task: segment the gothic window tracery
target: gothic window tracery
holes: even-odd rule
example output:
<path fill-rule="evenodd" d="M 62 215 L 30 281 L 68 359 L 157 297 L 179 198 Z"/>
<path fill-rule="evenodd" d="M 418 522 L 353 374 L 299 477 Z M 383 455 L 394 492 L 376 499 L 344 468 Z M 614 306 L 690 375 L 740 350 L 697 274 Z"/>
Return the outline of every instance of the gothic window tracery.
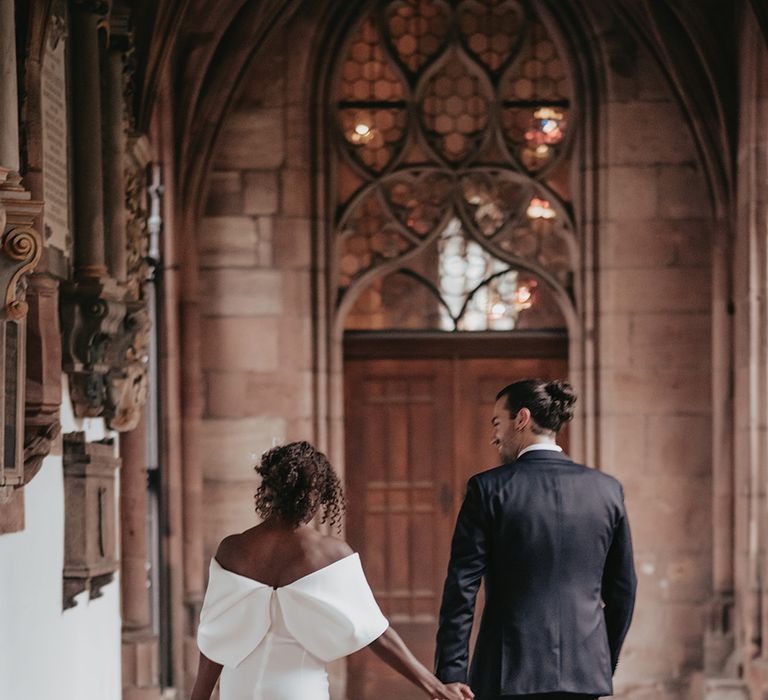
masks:
<path fill-rule="evenodd" d="M 565 326 L 556 299 L 572 301 L 577 246 L 568 195 L 573 116 L 571 81 L 564 56 L 533 3 L 520 0 L 395 0 L 379 4 L 354 27 L 335 73 L 335 119 L 341 156 L 337 173 L 337 233 L 335 254 L 338 303 L 348 309 L 347 328 L 423 327 L 444 330 L 508 330 L 522 327 Z M 400 307 L 416 302 L 423 305 L 418 313 Z"/>

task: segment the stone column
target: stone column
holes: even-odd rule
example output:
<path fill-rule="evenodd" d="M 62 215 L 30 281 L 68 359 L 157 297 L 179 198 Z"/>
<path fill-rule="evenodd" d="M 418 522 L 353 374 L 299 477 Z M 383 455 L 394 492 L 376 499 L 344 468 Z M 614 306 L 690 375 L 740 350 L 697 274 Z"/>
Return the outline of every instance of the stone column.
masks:
<path fill-rule="evenodd" d="M 125 290 L 107 273 L 105 248 L 102 104 L 101 68 L 103 56 L 102 40 L 105 35 L 105 15 L 109 8 L 109 2 L 95 0 L 73 0 L 70 4 L 69 40 L 67 45 L 71 62 L 71 96 L 76 118 L 72 121 L 75 260 L 74 280 L 62 286 L 61 311 L 63 346 L 62 364 L 70 379 L 70 393 L 77 416 L 101 416 L 116 408 L 114 399 L 123 390 L 112 381 L 120 378 L 128 363 L 126 352 L 133 344 L 138 328 L 132 319 L 126 317 L 130 311 L 125 302 Z"/>
<path fill-rule="evenodd" d="M 79 0 L 71 5 L 70 27 L 71 39 L 69 46 L 73 70 L 72 91 L 72 102 L 76 111 L 76 118 L 72 120 L 75 189 L 74 199 L 76 242 L 76 271 L 79 277 L 102 277 L 106 275 L 105 261 L 102 152 L 102 128 L 100 82 L 99 10 L 102 3 Z"/>
<path fill-rule="evenodd" d="M 107 253 L 111 276 L 119 282 L 124 282 L 127 275 L 127 260 L 125 182 L 126 122 L 124 115 L 124 98 L 123 51 L 119 48 L 113 48 L 108 52 L 107 63 L 106 117 L 105 150 L 107 157 L 104 165 L 106 218 L 108 233 Z"/>
<path fill-rule="evenodd" d="M 199 286 L 197 252 L 194 240 L 193 236 L 181 253 L 182 277 L 180 315 L 183 337 L 181 370 L 182 380 L 183 490 L 184 507 L 183 513 L 184 549 L 184 603 L 186 616 L 189 623 L 185 631 L 184 648 L 185 671 L 183 691 L 190 692 L 194 680 L 196 649 L 196 627 L 203 599 L 205 570 L 203 547 L 204 540 L 203 493 L 204 483 L 200 436 L 204 402 L 201 352 L 202 334 L 200 301 L 197 290 Z M 187 217 L 186 231 L 194 233 L 195 227 L 191 217 Z"/>
<path fill-rule="evenodd" d="M 120 449 L 123 466 L 121 477 L 120 504 L 121 518 L 121 579 L 123 624 L 125 629 L 138 629 L 150 626 L 150 609 L 147 591 L 146 510 L 147 475 L 146 470 L 146 417 L 142 415 L 136 428 L 120 436 Z"/>
<path fill-rule="evenodd" d="M 120 448 L 123 467 L 121 471 L 120 500 L 121 584 L 123 629 L 122 640 L 123 700 L 150 700 L 161 697 L 159 683 L 159 650 L 158 637 L 153 633 L 147 583 L 147 555 L 146 524 L 147 502 L 146 441 L 146 418 L 143 412 L 136 429 L 121 435 Z"/>
<path fill-rule="evenodd" d="M 6 171 L 15 175 L 19 173 L 18 102 L 16 58 L 14 0 L 0 0 L 0 171 Z M 0 188 L 4 178 L 0 173 Z"/>

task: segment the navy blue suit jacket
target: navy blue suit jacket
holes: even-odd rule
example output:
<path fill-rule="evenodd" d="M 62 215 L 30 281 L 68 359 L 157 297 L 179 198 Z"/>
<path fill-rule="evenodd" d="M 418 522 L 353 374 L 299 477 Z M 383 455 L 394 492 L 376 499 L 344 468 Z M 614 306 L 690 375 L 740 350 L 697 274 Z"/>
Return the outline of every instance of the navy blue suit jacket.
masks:
<path fill-rule="evenodd" d="M 444 682 L 468 682 L 479 700 L 492 700 L 500 696 L 560 692 L 599 695 L 612 695 L 612 677 L 632 615 L 636 589 L 630 532 L 620 483 L 612 477 L 574 462 L 562 453 L 551 450 L 525 452 L 517 461 L 473 476 L 468 483 L 466 495 L 457 520 L 441 609 L 436 652 L 436 675 Z M 486 600 L 472 662 L 468 670 L 469 644 L 476 597 L 480 582 L 484 580 Z"/>

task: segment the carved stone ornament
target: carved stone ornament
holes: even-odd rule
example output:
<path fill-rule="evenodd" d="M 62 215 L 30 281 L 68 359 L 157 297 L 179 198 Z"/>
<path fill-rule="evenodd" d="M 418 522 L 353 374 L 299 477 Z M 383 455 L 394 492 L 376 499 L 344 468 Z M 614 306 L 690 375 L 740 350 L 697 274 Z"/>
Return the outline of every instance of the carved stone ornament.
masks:
<path fill-rule="evenodd" d="M 74 283 L 62 285 L 61 315 L 64 332 L 63 356 L 62 361 L 64 370 L 69 374 L 71 399 L 78 417 L 94 417 L 103 415 L 110 394 L 108 390 L 108 376 L 122 368 L 121 349 L 126 345 L 123 336 L 125 330 L 124 321 L 128 310 L 124 298 L 124 290 L 111 278 L 86 278 Z"/>
<path fill-rule="evenodd" d="M 147 374 L 149 335 L 151 328 L 145 300 L 126 299 L 126 289 L 109 278 L 100 280 L 96 278 L 62 286 L 62 324 L 64 328 L 63 366 L 70 378 L 70 393 L 77 417 L 90 417 L 103 416 L 111 429 L 122 431 L 132 430 L 137 424 L 147 396 Z"/>
<path fill-rule="evenodd" d="M 149 254 L 148 209 L 148 165 L 151 161 L 150 145 L 146 136 L 132 135 L 129 140 L 128 149 L 128 162 L 125 174 L 125 203 L 127 212 L 126 233 L 127 257 L 127 276 L 126 285 L 129 298 L 139 300 L 144 298 L 144 286 L 150 274 L 148 259 Z"/>
<path fill-rule="evenodd" d="M 113 151 L 107 172 L 105 234 L 104 246 L 109 262 L 110 277 L 104 276 L 104 269 L 95 273 L 80 266 L 74 283 L 62 285 L 63 366 L 70 379 L 70 393 L 76 416 L 104 416 L 109 428 L 120 431 L 132 430 L 138 423 L 147 395 L 147 376 L 150 324 L 144 289 L 148 276 L 147 167 L 152 157 L 148 137 L 133 132 L 130 106 L 132 85 L 132 36 L 127 4 L 110 2 L 111 22 L 110 58 L 108 62 L 109 118 L 105 120 L 105 141 Z M 91 0 L 76 0 L 80 7 L 103 5 Z"/>
<path fill-rule="evenodd" d="M 0 189 L 0 226 L 3 232 L 0 241 L 0 290 L 2 294 L 2 308 L 0 308 L 0 318 L 5 319 L 20 320 L 26 316 L 28 307 L 24 297 L 26 286 L 24 276 L 36 267 L 42 253 L 42 239 L 33 226 L 35 217 L 41 212 L 42 202 L 32 200 L 30 195 L 27 191 L 5 190 Z"/>
<path fill-rule="evenodd" d="M 146 209 L 129 209 L 129 277 L 123 285 L 110 278 L 85 278 L 75 283 L 62 285 L 63 366 L 70 378 L 70 393 L 77 417 L 103 416 L 110 428 L 121 432 L 131 430 L 137 425 L 147 396 L 148 349 L 151 326 L 143 291 L 146 274 Z M 136 186 L 137 178 L 128 180 L 139 193 L 145 193 L 146 182 L 141 180 L 141 187 Z"/>
<path fill-rule="evenodd" d="M 149 340 L 151 324 L 144 302 L 128 302 L 129 309 L 123 321 L 123 331 L 119 337 L 120 344 L 116 353 L 119 359 L 119 368 L 112 369 L 107 378 L 108 394 L 105 412 L 105 417 L 110 428 L 121 432 L 133 430 L 137 425 L 148 394 L 148 376 L 147 372 Z"/>
<path fill-rule="evenodd" d="M 4 426 L 0 436 L 0 487 L 19 487 L 25 483 L 23 440 L 24 436 L 24 411 L 26 318 L 28 307 L 25 297 L 27 282 L 26 276 L 38 263 L 42 250 L 42 239 L 32 224 L 42 209 L 42 203 L 31 199 L 31 195 L 21 187 L 17 177 L 10 178 L 4 169 L 0 174 L 0 229 L 2 233 L 0 240 L 0 322 L 0 375 L 4 379 L 0 384 L 0 423 Z"/>
<path fill-rule="evenodd" d="M 111 429 L 122 431 L 132 430 L 138 423 L 148 392 L 148 360 L 151 323 L 146 307 L 145 285 L 149 275 L 148 254 L 147 166 L 151 159 L 149 143 L 145 135 L 131 135 L 128 144 L 125 176 L 126 236 L 126 279 L 124 284 L 126 303 L 126 314 L 123 321 L 119 344 L 115 349 L 116 362 L 109 374 L 107 403 L 104 414 Z"/>
<path fill-rule="evenodd" d="M 65 502 L 65 548 L 63 578 L 63 608 L 67 609 L 76 605 L 75 596 L 88 589 L 91 599 L 100 597 L 102 588 L 113 580 L 114 573 L 119 567 L 117 551 L 118 514 L 116 504 L 115 482 L 120 460 L 114 456 L 114 448 L 112 440 L 88 443 L 83 432 L 75 432 L 64 435 L 64 457 L 63 461 Z"/>

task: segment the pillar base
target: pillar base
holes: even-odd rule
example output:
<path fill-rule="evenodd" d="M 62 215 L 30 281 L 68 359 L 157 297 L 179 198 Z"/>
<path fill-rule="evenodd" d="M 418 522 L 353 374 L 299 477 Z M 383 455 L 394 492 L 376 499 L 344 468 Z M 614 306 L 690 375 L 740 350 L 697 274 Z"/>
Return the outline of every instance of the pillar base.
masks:
<path fill-rule="evenodd" d="M 0 166 L 0 191 L 7 192 L 25 192 L 25 188 L 21 185 L 22 179 L 20 174 L 14 170 L 10 169 L 6 167 Z"/>
<path fill-rule="evenodd" d="M 161 700 L 163 696 L 159 680 L 159 639 L 148 629 L 133 631 L 124 631 L 122 637 L 122 674 L 123 700 Z"/>

